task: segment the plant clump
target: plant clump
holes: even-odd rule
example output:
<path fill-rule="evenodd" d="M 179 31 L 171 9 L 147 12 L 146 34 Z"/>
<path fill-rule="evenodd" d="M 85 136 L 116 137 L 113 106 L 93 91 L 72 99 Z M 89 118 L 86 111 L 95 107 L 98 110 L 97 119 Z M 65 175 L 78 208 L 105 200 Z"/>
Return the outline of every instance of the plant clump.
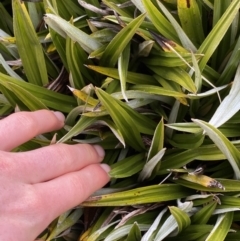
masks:
<path fill-rule="evenodd" d="M 230 241 L 240 239 L 240 198 L 240 112 L 240 34 L 240 0 L 130 0 L 67 0 L 49 0 L 37 1 L 5 0 L 0 3 L 0 116 L 5 116 L 15 111 L 16 107 L 21 110 L 53 109 L 63 112 L 66 116 L 65 127 L 57 133 L 58 143 L 81 143 L 100 144 L 106 151 L 104 162 L 111 166 L 111 182 L 73 210 L 70 210 L 56 219 L 41 236 L 41 240 L 98 241 L 96 240 L 157 241 L 163 240 Z M 50 144 L 53 137 L 46 133 L 43 138 L 37 137 L 19 147 L 14 151 L 26 151 Z"/>

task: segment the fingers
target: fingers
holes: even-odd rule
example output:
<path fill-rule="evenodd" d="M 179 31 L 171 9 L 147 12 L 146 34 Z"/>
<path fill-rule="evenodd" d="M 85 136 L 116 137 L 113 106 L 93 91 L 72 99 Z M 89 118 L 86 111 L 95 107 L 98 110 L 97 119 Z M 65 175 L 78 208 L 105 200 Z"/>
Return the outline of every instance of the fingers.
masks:
<path fill-rule="evenodd" d="M 69 145 L 63 144 L 57 144 L 45 147 L 35 150 L 27 152 L 19 153 L 9 153 L 15 161 L 13 161 L 12 170 L 15 174 L 15 179 L 17 174 L 19 179 L 27 183 L 33 183 L 44 182 L 55 178 L 65 174 L 69 172 L 74 172 L 79 170 L 83 168 L 88 165 L 101 162 L 105 154 L 103 149 L 99 146 L 93 146 L 86 144 Z"/>
<path fill-rule="evenodd" d="M 41 110 L 33 112 L 21 112 L 15 113 L 0 121 L 0 150 L 8 151 L 20 145 L 38 135 L 44 133 L 59 129 L 64 126 L 64 117 L 62 113 L 58 112 L 54 112 L 47 110 Z"/>
<path fill-rule="evenodd" d="M 80 204 L 86 199 L 94 192 L 99 189 L 103 186 L 109 181 L 109 177 L 107 173 L 110 169 L 107 165 L 102 166 L 99 164 L 93 164 L 88 166 L 77 172 L 70 173 L 45 183 L 35 184 L 36 191 L 41 199 L 41 206 L 45 211 L 48 206 L 51 210 L 51 212 L 46 213 L 47 217 L 44 218 L 49 222 L 66 211 Z"/>

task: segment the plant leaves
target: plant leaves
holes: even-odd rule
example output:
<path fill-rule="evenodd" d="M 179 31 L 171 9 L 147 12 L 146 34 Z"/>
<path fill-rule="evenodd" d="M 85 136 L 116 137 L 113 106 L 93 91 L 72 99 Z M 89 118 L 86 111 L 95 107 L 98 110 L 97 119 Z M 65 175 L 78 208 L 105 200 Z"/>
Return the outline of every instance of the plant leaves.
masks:
<path fill-rule="evenodd" d="M 184 30 L 186 29 L 181 28 L 181 27 L 174 17 L 171 14 L 165 6 L 159 1 L 157 1 L 157 5 L 158 4 L 160 8 L 166 16 L 171 23 L 177 33 L 179 38 L 181 42 L 183 47 L 194 52 L 197 50 L 193 43 L 191 41 L 188 37 L 185 31 Z M 194 13 L 194 20 L 197 19 L 196 13 Z M 180 16 L 180 14 L 178 11 L 178 15 Z M 199 20 L 201 20 L 200 17 Z M 179 1 L 178 4 L 179 6 Z M 178 10 L 179 12 L 179 7 Z M 190 14 L 185 14 L 188 15 Z"/>
<path fill-rule="evenodd" d="M 187 72 L 183 69 L 179 67 L 171 68 L 163 67 L 157 66 L 159 67 L 152 67 L 148 67 L 158 75 L 165 79 L 173 81 L 178 84 L 180 85 L 189 91 L 193 93 L 196 93 L 197 91 L 196 87 L 193 81 Z"/>
<path fill-rule="evenodd" d="M 139 114 L 130 108 L 126 105 L 124 105 L 118 100 L 112 97 L 102 90 L 98 88 L 96 90 L 96 94 L 98 95 L 99 99 L 108 111 L 114 122 L 123 136 L 126 142 L 134 148 L 138 150 L 144 150 L 144 148 L 139 131 L 144 131 L 143 121 L 149 124 L 152 122 L 147 121 L 147 118 L 143 118 L 144 116 L 139 115 Z M 138 126 L 137 119 L 139 117 L 139 123 L 142 127 Z M 133 121 L 133 117 L 135 120 L 135 122 Z M 134 118 L 134 116 L 138 117 Z"/>
<path fill-rule="evenodd" d="M 147 0 L 143 0 L 141 1 L 144 7 L 144 10 L 142 7 L 141 11 L 147 12 L 147 15 L 150 19 L 153 24 L 159 32 L 161 34 L 167 38 L 176 42 L 178 42 L 179 41 L 175 30 L 173 26 L 170 23 L 162 14 L 154 5 L 151 1 Z"/>
<path fill-rule="evenodd" d="M 240 96 L 240 64 L 239 64 L 233 83 L 233 84 L 229 93 L 224 99 L 217 109 L 212 117 L 209 122 L 209 123 L 217 128 L 223 124 L 236 114 L 240 109 L 240 104 L 239 100 Z"/>
<path fill-rule="evenodd" d="M 239 0 L 233 0 L 228 8 L 217 23 L 209 34 L 205 39 L 199 48 L 197 52 L 198 53 L 204 54 L 204 57 L 200 60 L 199 65 L 200 70 L 203 70 L 206 65 L 206 64 L 219 44 L 226 32 L 230 26 L 239 10 L 240 6 L 240 4 Z"/>
<path fill-rule="evenodd" d="M 47 69 L 46 68 L 43 51 L 41 45 L 39 41 L 24 3 L 19 0 L 13 0 L 13 19 L 14 33 L 17 40 L 16 44 L 17 44 L 19 54 L 24 67 L 25 72 L 29 82 L 40 86 L 44 85 L 48 83 Z"/>
<path fill-rule="evenodd" d="M 178 231 L 179 233 L 185 228 L 190 225 L 191 221 L 189 217 L 186 213 L 186 212 L 183 211 L 179 208 L 172 206 L 170 206 L 169 209 L 171 213 L 177 222 L 178 226 Z"/>
<path fill-rule="evenodd" d="M 233 212 L 230 212 L 220 215 L 219 216 L 216 223 L 214 227 L 206 239 L 206 241 L 216 241 L 214 240 L 224 241 L 226 236 L 228 233 L 232 223 L 233 217 Z"/>
<path fill-rule="evenodd" d="M 233 169 L 235 174 L 235 178 L 240 179 L 240 153 L 236 147 L 224 136 L 221 132 L 211 125 L 203 121 L 202 121 L 194 119 L 192 120 L 201 127 L 208 135 L 218 147 L 226 157 L 231 165 Z"/>
<path fill-rule="evenodd" d="M 178 14 L 181 24 L 181 26 L 183 30 L 196 46 L 198 46 L 203 42 L 204 38 L 204 34 L 202 25 L 202 21 L 200 11 L 198 4 L 196 0 L 185 1 L 183 0 L 177 0 L 177 4 Z"/>
<path fill-rule="evenodd" d="M 127 97 L 125 93 L 126 89 L 127 76 L 129 60 L 130 56 L 130 44 L 128 44 L 120 55 L 119 59 L 118 60 L 118 69 L 119 75 L 121 86 L 122 95 L 127 103 L 128 101 Z"/>
<path fill-rule="evenodd" d="M 138 28 L 141 24 L 145 17 L 144 13 L 133 20 L 118 33 L 109 44 L 106 48 L 100 60 L 101 65 L 110 67 L 114 67 L 120 55 L 128 44 L 129 42 L 132 38 Z"/>
<path fill-rule="evenodd" d="M 159 202 L 167 201 L 185 197 L 189 194 L 189 190 L 184 188 L 179 185 L 171 184 L 164 184 L 158 185 L 147 186 L 117 193 L 110 194 L 106 195 L 96 196 L 91 197 L 81 204 L 83 206 L 122 206 L 139 204 Z"/>
<path fill-rule="evenodd" d="M 166 148 L 164 148 L 161 150 L 146 163 L 142 169 L 142 171 L 140 172 L 138 180 L 141 181 L 143 181 L 151 176 L 153 171 L 156 167 L 157 165 L 159 170 L 160 166 L 159 164 L 160 162 L 162 157 L 165 153 Z"/>
<path fill-rule="evenodd" d="M 131 176 L 142 170 L 145 160 L 145 154 L 143 153 L 139 153 L 138 155 L 130 156 L 116 163 L 111 166 L 111 170 L 109 173 L 110 176 L 114 178 L 123 178 Z"/>
<path fill-rule="evenodd" d="M 48 13 L 49 14 L 45 14 L 44 21 L 55 31 L 63 37 L 66 38 L 66 36 L 70 37 L 72 40 L 78 42 L 83 49 L 88 53 L 90 53 L 95 50 L 101 47 L 102 45 L 101 43 L 94 38 L 93 38 L 89 35 L 79 29 L 59 16 Z"/>

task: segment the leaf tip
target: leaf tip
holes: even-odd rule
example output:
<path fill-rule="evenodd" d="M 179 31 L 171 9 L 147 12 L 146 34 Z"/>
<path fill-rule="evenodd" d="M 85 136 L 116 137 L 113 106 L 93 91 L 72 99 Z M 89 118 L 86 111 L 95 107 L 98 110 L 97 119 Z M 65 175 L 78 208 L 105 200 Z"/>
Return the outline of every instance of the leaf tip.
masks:
<path fill-rule="evenodd" d="M 73 88 L 67 85 L 67 86 L 71 92 L 74 92 L 76 89 Z"/>

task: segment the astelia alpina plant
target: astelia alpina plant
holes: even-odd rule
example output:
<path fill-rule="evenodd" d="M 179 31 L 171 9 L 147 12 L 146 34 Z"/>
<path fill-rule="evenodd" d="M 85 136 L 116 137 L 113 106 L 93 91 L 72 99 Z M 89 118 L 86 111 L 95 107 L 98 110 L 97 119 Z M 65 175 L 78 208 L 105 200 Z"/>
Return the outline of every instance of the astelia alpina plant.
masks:
<path fill-rule="evenodd" d="M 2 117 L 14 112 L 16 108 L 22 110 L 52 109 L 62 111 L 66 116 L 65 128 L 58 132 L 57 142 L 100 144 L 106 151 L 104 162 L 111 166 L 111 182 L 77 207 L 60 216 L 40 235 L 41 240 L 96 241 L 140 241 L 172 241 L 203 241 L 240 240 L 240 198 L 240 112 L 240 29 L 239 16 L 240 0 L 130 0 L 101 0 L 50 0 L 36 1 L 4 0 L 0 4 L 0 113 Z M 52 142 L 52 134 L 34 138 L 14 151 L 25 151 L 48 145 Z"/>

